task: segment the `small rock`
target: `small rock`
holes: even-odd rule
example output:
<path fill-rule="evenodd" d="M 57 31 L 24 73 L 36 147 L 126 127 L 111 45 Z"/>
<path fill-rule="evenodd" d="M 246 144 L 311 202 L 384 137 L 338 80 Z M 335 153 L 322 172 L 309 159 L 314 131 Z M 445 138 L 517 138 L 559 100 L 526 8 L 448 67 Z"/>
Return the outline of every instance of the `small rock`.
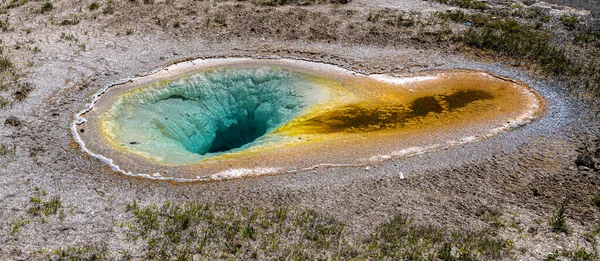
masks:
<path fill-rule="evenodd" d="M 580 166 L 577 168 L 581 171 L 586 171 L 586 172 L 590 170 L 590 168 L 586 166 Z"/>
<path fill-rule="evenodd" d="M 594 168 L 596 164 L 596 160 L 591 152 L 586 149 L 581 153 L 578 155 L 575 161 L 576 164 L 579 168 L 581 171 L 581 167 L 586 167 L 589 171 L 589 168 Z"/>

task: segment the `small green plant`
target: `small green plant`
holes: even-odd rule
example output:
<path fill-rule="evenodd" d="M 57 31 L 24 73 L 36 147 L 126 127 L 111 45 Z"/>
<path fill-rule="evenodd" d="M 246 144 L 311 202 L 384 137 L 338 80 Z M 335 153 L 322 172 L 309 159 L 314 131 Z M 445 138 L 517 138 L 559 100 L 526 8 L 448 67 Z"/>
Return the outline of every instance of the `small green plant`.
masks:
<path fill-rule="evenodd" d="M 9 27 L 8 19 L 4 20 L 6 21 L 1 21 L 0 19 L 0 30 L 2 31 L 6 31 L 10 28 Z"/>
<path fill-rule="evenodd" d="M 66 19 L 61 22 L 60 25 L 64 26 L 73 25 L 77 25 L 80 21 L 80 19 L 76 18 L 72 18 L 70 19 Z"/>
<path fill-rule="evenodd" d="M 593 203 L 596 207 L 600 207 L 600 193 L 598 194 L 596 194 L 592 201 Z"/>
<path fill-rule="evenodd" d="M 22 227 L 30 223 L 29 222 L 28 220 L 16 220 L 15 222 L 14 220 L 11 230 L 11 234 L 16 234 L 20 233 Z"/>
<path fill-rule="evenodd" d="M 404 13 L 400 13 L 393 18 L 384 20 L 385 23 L 396 27 L 409 27 L 414 25 L 415 23 L 416 18 L 414 16 L 408 15 Z"/>
<path fill-rule="evenodd" d="M 484 10 L 488 9 L 488 5 L 483 2 L 475 0 L 457 0 L 457 3 L 459 7 L 469 9 Z"/>
<path fill-rule="evenodd" d="M 129 27 L 126 31 L 126 35 L 132 35 L 134 33 L 134 29 L 130 28 Z"/>
<path fill-rule="evenodd" d="M 52 196 L 50 200 L 46 202 L 43 203 L 43 214 L 46 216 L 53 215 L 57 214 L 59 209 L 62 205 L 62 200 L 61 202 L 60 196 L 56 195 L 54 196 Z"/>
<path fill-rule="evenodd" d="M 556 210 L 550 222 L 553 231 L 556 232 L 568 233 L 568 226 L 566 216 L 566 209 L 570 200 L 568 196 L 565 199 L 561 201 Z"/>
<path fill-rule="evenodd" d="M 16 152 L 16 145 L 11 145 L 13 146 L 2 144 L 0 146 L 0 156 L 10 155 L 14 155 Z"/>
<path fill-rule="evenodd" d="M 4 109 L 5 107 L 9 105 L 10 102 L 5 97 L 1 96 L 0 96 L 0 109 Z"/>
<path fill-rule="evenodd" d="M 502 228 L 506 226 L 501 218 L 501 213 L 497 212 L 495 213 L 489 213 L 483 217 L 483 221 L 486 221 L 492 227 L 496 229 Z"/>
<path fill-rule="evenodd" d="M 367 18 L 367 21 L 370 22 L 377 22 L 379 20 L 380 14 L 378 13 L 369 12 L 369 14 Z"/>
<path fill-rule="evenodd" d="M 0 57 L 0 73 L 8 71 L 8 70 L 13 69 L 14 66 L 11 60 L 5 57 Z"/>
<path fill-rule="evenodd" d="M 576 15 L 569 14 L 565 14 L 561 17 L 561 21 L 565 28 L 569 30 L 575 30 L 577 27 L 579 23 L 578 19 Z"/>
<path fill-rule="evenodd" d="M 52 11 L 53 8 L 53 4 L 51 2 L 47 2 L 45 3 L 44 3 L 40 9 L 41 13 L 44 13 Z"/>
<path fill-rule="evenodd" d="M 592 30 L 588 29 L 581 32 L 578 31 L 574 39 L 574 42 L 580 44 L 585 44 L 594 48 L 600 48 L 600 31 L 596 30 Z"/>
<path fill-rule="evenodd" d="M 227 24 L 227 19 L 226 15 L 221 13 L 217 13 L 213 19 L 213 22 L 222 26 L 226 26 Z"/>
<path fill-rule="evenodd" d="M 546 261 L 567 260 L 588 261 L 598 260 L 598 254 L 594 251 L 589 251 L 584 248 L 578 246 L 573 250 L 568 250 L 566 249 L 561 251 L 557 250 L 547 255 L 543 260 Z"/>
<path fill-rule="evenodd" d="M 106 243 L 98 243 L 85 245 L 79 247 L 75 247 L 59 248 L 52 251 L 48 257 L 47 255 L 47 260 L 106 260 L 108 253 L 108 247 Z"/>
<path fill-rule="evenodd" d="M 35 186 L 33 196 L 30 197 L 30 203 L 32 206 L 26 211 L 34 216 L 38 216 L 42 214 L 45 216 L 56 215 L 58 211 L 62 206 L 62 202 L 60 196 L 56 195 L 52 196 L 49 200 L 45 201 L 44 198 L 46 197 L 47 193 L 43 190 Z"/>
<path fill-rule="evenodd" d="M 69 33 L 70 34 L 67 34 L 63 32 L 62 31 L 60 38 L 64 40 L 69 41 L 78 42 L 78 39 L 76 37 Z"/>
<path fill-rule="evenodd" d="M 113 14 L 114 12 L 114 2 L 112 0 L 108 0 L 106 4 L 106 5 L 102 11 L 102 14 L 106 15 Z"/>
<path fill-rule="evenodd" d="M 90 11 L 94 11 L 98 9 L 99 9 L 100 5 L 96 2 L 92 2 L 88 7 L 88 8 Z"/>
<path fill-rule="evenodd" d="M 18 7 L 23 5 L 29 2 L 31 0 L 13 0 L 11 1 L 5 1 L 7 2 L 2 4 L 6 6 L 5 7 L 6 9 L 10 9 Z"/>
<path fill-rule="evenodd" d="M 30 85 L 32 84 L 26 83 L 20 83 L 18 86 L 17 90 L 13 93 L 14 98 L 18 101 L 22 101 L 26 99 L 28 96 L 33 90 L 33 86 Z"/>

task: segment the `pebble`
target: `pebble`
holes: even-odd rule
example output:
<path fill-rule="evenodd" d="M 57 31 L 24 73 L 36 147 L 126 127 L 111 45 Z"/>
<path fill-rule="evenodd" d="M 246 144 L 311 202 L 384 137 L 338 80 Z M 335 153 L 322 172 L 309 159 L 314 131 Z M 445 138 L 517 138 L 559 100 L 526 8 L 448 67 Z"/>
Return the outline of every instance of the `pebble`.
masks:
<path fill-rule="evenodd" d="M 589 171 L 590 169 L 588 167 L 584 166 L 580 166 L 577 168 L 581 171 Z"/>

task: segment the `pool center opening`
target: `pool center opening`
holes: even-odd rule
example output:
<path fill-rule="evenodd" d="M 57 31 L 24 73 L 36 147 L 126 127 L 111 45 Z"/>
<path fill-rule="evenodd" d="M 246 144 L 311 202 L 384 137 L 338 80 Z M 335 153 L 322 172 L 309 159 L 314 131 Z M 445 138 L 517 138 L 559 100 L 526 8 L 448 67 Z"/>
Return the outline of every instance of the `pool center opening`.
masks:
<path fill-rule="evenodd" d="M 160 83 L 128 93 L 120 97 L 116 104 L 107 114 L 105 118 L 111 136 L 119 145 L 132 148 L 147 154 L 183 153 L 182 149 L 188 152 L 200 155 L 219 154 L 246 148 L 257 142 L 260 137 L 284 124 L 300 114 L 306 106 L 324 97 L 312 81 L 300 74 L 278 68 L 271 67 L 251 69 L 218 69 L 192 75 L 165 83 Z"/>

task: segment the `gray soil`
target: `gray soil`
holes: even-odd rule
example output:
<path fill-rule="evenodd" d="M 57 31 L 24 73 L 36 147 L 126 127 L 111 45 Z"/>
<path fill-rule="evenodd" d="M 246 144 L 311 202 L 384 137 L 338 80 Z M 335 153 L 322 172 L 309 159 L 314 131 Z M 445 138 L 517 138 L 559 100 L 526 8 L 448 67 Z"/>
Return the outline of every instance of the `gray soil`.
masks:
<path fill-rule="evenodd" d="M 289 206 L 312 209 L 335 216 L 359 233 L 366 233 L 395 214 L 409 214 L 419 222 L 435 224 L 449 228 L 481 228 L 490 225 L 481 217 L 490 212 L 500 212 L 502 220 L 523 229 L 508 226 L 499 233 L 514 241 L 518 259 L 539 260 L 556 249 L 573 249 L 577 246 L 590 246 L 580 236 L 595 229 L 600 222 L 600 210 L 591 203 L 600 185 L 600 173 L 593 170 L 579 170 L 574 162 L 581 149 L 597 137 L 599 126 L 591 109 L 594 105 L 566 91 L 562 83 L 497 62 L 457 52 L 451 46 L 437 47 L 428 40 L 415 41 L 411 27 L 391 32 L 365 22 L 370 9 L 385 9 L 389 11 L 419 12 L 425 15 L 449 6 L 427 1 L 357 0 L 343 6 L 319 5 L 304 7 L 287 6 L 274 8 L 256 7 L 246 2 L 213 2 L 157 1 L 153 4 L 125 1 L 116 3 L 113 13 L 103 14 L 103 3 L 98 11 L 88 11 L 89 1 L 56 1 L 51 12 L 40 14 L 41 2 L 31 2 L 8 11 L 9 30 L 0 35 L 5 52 L 22 71 L 34 89 L 23 102 L 14 101 L 0 112 L 0 123 L 15 115 L 21 122 L 20 126 L 0 125 L 1 144 L 16 145 L 16 154 L 0 156 L 0 260 L 26 260 L 32 251 L 73 246 L 93 242 L 107 242 L 110 249 L 137 249 L 126 240 L 126 230 L 115 225 L 133 218 L 123 208 L 134 199 L 143 205 L 151 203 L 197 201 L 229 206 L 248 206 L 266 208 Z M 395 73 L 406 74 L 435 69 L 468 68 L 485 70 L 526 82 L 547 99 L 547 110 L 541 120 L 480 142 L 406 158 L 396 159 L 361 168 L 320 168 L 310 171 L 209 183 L 175 184 L 126 177 L 109 171 L 105 165 L 81 152 L 73 141 L 68 128 L 74 114 L 88 103 L 91 95 L 106 84 L 190 57 L 232 57 L 271 56 L 305 58 L 372 73 Z M 30 219 L 27 208 L 36 186 L 52 195 L 60 195 L 65 214 L 62 218 L 50 217 L 48 223 L 31 220 L 18 234 L 11 233 L 11 224 L 18 220 Z M 553 233 L 548 223 L 556 207 L 566 196 L 571 199 L 567 213 L 571 234 Z M 76 25 L 60 25 L 64 19 L 81 19 Z M 581 5 L 574 8 L 587 8 L 590 1 L 580 1 Z M 36 46 L 41 52 L 31 51 Z"/>

